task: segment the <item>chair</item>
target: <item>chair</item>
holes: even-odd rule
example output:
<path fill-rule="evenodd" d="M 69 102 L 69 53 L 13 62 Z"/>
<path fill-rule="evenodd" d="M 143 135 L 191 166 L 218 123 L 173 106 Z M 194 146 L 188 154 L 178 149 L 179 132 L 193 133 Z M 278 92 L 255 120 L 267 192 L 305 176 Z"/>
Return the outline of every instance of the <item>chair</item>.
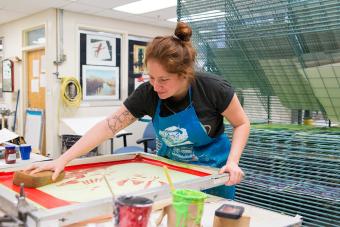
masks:
<path fill-rule="evenodd" d="M 81 137 L 80 135 L 64 134 L 62 135 L 61 136 L 61 147 L 62 145 L 61 152 L 63 153 L 65 152 L 77 142 Z M 98 154 L 98 147 L 93 148 L 88 154 L 81 156 L 82 157 L 86 157 L 97 156 Z"/>
<path fill-rule="evenodd" d="M 127 136 L 133 134 L 130 132 L 126 132 L 116 135 L 116 139 L 122 137 L 124 146 L 113 151 L 113 154 L 130 153 L 140 152 L 151 153 L 155 153 L 156 147 L 156 136 L 155 131 L 152 124 L 152 121 L 150 121 L 145 128 L 143 133 L 143 137 L 137 140 L 136 143 L 139 144 L 143 143 L 144 147 L 142 148 L 138 146 L 127 146 Z"/>

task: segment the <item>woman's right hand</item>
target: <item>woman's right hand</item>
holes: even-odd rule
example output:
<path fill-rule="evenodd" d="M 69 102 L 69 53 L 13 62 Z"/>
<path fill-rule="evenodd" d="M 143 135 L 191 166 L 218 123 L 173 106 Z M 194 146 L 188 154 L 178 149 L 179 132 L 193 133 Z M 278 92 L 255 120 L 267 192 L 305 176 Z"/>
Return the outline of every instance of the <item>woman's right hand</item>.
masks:
<path fill-rule="evenodd" d="M 23 171 L 29 174 L 34 174 L 42 171 L 49 170 L 53 171 L 52 179 L 54 182 L 62 171 L 63 171 L 66 164 L 66 163 L 59 159 L 57 159 L 52 161 L 46 162 L 38 162 L 34 163 Z"/>

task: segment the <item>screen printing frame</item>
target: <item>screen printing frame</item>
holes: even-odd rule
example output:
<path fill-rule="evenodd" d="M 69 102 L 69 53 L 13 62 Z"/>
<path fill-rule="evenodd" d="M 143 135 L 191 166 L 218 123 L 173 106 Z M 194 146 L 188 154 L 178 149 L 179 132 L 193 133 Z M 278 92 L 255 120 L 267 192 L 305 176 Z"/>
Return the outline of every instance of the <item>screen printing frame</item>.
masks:
<path fill-rule="evenodd" d="M 84 220 L 104 215 L 111 215 L 113 211 L 113 198 L 105 198 L 91 201 L 68 205 L 50 209 L 37 208 L 32 205 L 33 210 L 29 211 L 27 215 L 26 223 L 28 227 L 39 226 L 60 226 L 75 223 Z M 66 166 L 72 166 L 102 162 L 108 162 L 141 159 L 150 159 L 171 166 L 207 173 L 209 175 L 190 180 L 179 182 L 174 184 L 175 188 L 188 188 L 198 190 L 202 190 L 225 184 L 229 176 L 228 174 L 218 174 L 219 169 L 203 166 L 193 165 L 174 161 L 150 154 L 142 153 L 131 153 L 129 154 L 108 155 L 78 159 L 75 159 Z M 143 196 L 151 199 L 156 202 L 170 198 L 171 193 L 168 185 L 164 185 L 162 186 L 133 192 L 133 195 Z M 7 214 L 14 216 L 18 213 L 17 204 L 18 199 L 16 198 L 15 193 L 0 187 L 0 202 L 5 205 L 1 209 Z M 25 168 L 21 166 L 21 167 L 8 168 L 0 171 L 1 172 L 11 172 Z"/>

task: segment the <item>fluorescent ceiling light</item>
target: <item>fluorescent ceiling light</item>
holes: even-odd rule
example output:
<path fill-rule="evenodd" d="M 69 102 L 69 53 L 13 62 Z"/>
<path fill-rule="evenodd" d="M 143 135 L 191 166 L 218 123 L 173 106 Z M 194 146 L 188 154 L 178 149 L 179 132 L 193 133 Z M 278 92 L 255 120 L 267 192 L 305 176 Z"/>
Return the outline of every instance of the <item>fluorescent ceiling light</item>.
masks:
<path fill-rule="evenodd" d="M 134 2 L 120 6 L 113 8 L 113 10 L 121 11 L 133 14 L 141 14 L 149 12 L 155 11 L 166 8 L 172 7 L 177 5 L 177 0 L 141 0 Z"/>
<path fill-rule="evenodd" d="M 181 17 L 181 21 L 185 21 L 185 22 L 189 21 L 192 22 L 206 20 L 214 19 L 219 18 L 225 17 L 226 13 L 219 10 L 213 10 L 202 13 L 199 13 L 186 16 L 182 18 Z M 169 19 L 166 20 L 173 22 L 177 22 L 177 18 L 173 18 Z"/>

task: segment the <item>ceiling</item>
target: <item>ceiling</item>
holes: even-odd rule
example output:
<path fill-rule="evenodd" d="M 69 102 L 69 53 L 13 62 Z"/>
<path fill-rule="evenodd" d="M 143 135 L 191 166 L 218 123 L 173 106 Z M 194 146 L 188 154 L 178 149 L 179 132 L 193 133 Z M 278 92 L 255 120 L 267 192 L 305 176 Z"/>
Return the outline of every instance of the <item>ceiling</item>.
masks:
<path fill-rule="evenodd" d="M 175 23 L 167 21 L 167 19 L 176 17 L 176 6 L 148 13 L 137 15 L 112 10 L 112 8 L 118 6 L 136 1 L 137 0 L 0 0 L 0 25 L 44 10 L 51 8 L 58 8 L 70 11 L 87 14 L 112 18 L 126 21 L 150 24 L 154 26 L 173 28 Z"/>

